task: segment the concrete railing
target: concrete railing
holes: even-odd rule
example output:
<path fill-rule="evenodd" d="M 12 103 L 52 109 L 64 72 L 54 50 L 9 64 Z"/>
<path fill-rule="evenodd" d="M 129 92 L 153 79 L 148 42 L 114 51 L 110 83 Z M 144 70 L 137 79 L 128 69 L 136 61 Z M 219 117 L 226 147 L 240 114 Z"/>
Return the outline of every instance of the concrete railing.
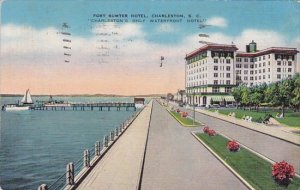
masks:
<path fill-rule="evenodd" d="M 71 190 L 76 188 L 80 183 L 88 174 L 91 170 L 95 166 L 118 139 L 126 130 L 137 117 L 141 112 L 144 108 L 134 114 L 128 119 L 124 122 L 120 124 L 120 126 L 116 128 L 104 137 L 102 141 L 96 141 L 94 146 L 90 149 L 86 149 L 83 153 L 83 157 L 75 163 L 71 163 L 67 164 L 66 168 L 66 172 L 62 175 L 54 182 L 51 185 L 43 184 L 38 187 L 38 190 L 55 190 L 60 189 Z"/>

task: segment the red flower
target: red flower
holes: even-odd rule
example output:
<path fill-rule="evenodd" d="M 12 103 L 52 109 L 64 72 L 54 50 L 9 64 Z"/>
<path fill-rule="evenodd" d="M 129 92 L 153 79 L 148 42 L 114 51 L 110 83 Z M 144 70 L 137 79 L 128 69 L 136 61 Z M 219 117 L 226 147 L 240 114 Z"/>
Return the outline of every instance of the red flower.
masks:
<path fill-rule="evenodd" d="M 207 134 L 210 136 L 215 136 L 216 134 L 217 133 L 213 130 L 208 130 Z"/>
<path fill-rule="evenodd" d="M 188 115 L 188 113 L 186 112 L 182 112 L 181 114 L 181 118 L 182 117 L 186 118 Z"/>
<path fill-rule="evenodd" d="M 284 161 L 280 162 L 279 162 L 272 165 L 272 175 L 275 180 L 279 183 L 281 184 L 288 185 L 291 179 L 295 176 L 294 167 L 286 162 Z"/>
<path fill-rule="evenodd" d="M 228 141 L 227 146 L 227 148 L 231 151 L 235 152 L 239 150 L 240 146 L 235 140 L 230 140 L 232 141 Z"/>
<path fill-rule="evenodd" d="M 210 131 L 209 127 L 204 127 L 203 131 L 204 133 L 208 133 L 209 129 Z"/>
<path fill-rule="evenodd" d="M 178 112 L 176 113 L 180 113 L 180 110 L 179 109 L 175 110 Z"/>

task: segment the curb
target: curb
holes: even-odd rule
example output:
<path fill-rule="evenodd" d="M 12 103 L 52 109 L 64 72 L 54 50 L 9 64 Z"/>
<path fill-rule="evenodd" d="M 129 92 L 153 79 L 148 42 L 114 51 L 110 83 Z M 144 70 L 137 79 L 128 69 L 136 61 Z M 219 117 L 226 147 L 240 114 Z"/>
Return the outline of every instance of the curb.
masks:
<path fill-rule="evenodd" d="M 224 166 L 240 180 L 247 188 L 251 190 L 255 190 L 255 188 L 254 188 L 241 176 L 230 166 L 220 157 L 208 146 L 193 132 L 190 133 L 204 146 L 207 150 L 213 154 L 213 156 L 217 158 Z"/>

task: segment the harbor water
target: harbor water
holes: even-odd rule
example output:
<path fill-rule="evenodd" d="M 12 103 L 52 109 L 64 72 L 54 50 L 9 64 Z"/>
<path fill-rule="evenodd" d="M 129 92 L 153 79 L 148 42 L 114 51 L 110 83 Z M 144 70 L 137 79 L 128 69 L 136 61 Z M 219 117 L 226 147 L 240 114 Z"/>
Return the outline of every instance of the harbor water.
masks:
<path fill-rule="evenodd" d="M 104 136 L 117 127 L 135 112 L 132 108 L 127 111 L 122 107 L 120 112 L 113 108 L 109 111 L 103 108 L 103 111 L 96 110 L 92 111 L 46 111 L 34 110 L 10 112 L 0 111 L 0 187 L 4 190 L 11 190 L 20 189 L 24 190 L 35 189 L 42 183 L 50 184 L 65 172 L 66 165 L 70 162 L 76 162 L 82 157 L 84 149 L 91 149 L 97 140 L 102 140 Z M 110 98 L 88 97 L 53 97 L 56 99 L 71 102 L 133 102 L 133 98 Z M 22 97 L 0 97 L 0 105 L 10 103 L 14 103 Z M 36 100 L 47 100 L 47 97 L 32 97 Z"/>

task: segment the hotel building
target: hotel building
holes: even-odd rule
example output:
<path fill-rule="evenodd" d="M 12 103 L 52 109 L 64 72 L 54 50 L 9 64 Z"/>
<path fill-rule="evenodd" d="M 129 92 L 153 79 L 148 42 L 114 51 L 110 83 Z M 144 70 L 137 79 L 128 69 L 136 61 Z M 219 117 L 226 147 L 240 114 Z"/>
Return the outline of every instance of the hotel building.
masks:
<path fill-rule="evenodd" d="M 256 43 L 252 41 L 249 45 L 246 45 L 246 52 L 237 52 L 238 48 L 234 45 L 218 44 L 208 44 L 186 55 L 185 76 L 185 81 L 187 97 L 187 103 L 191 104 L 195 103 L 199 106 L 214 104 L 231 104 L 234 102 L 234 98 L 230 95 L 232 88 L 240 84 L 244 84 L 248 86 L 257 85 L 264 83 L 270 84 L 269 83 L 278 81 L 290 77 L 296 73 L 297 54 L 298 52 L 296 48 L 273 47 L 258 51 L 256 47 Z"/>

